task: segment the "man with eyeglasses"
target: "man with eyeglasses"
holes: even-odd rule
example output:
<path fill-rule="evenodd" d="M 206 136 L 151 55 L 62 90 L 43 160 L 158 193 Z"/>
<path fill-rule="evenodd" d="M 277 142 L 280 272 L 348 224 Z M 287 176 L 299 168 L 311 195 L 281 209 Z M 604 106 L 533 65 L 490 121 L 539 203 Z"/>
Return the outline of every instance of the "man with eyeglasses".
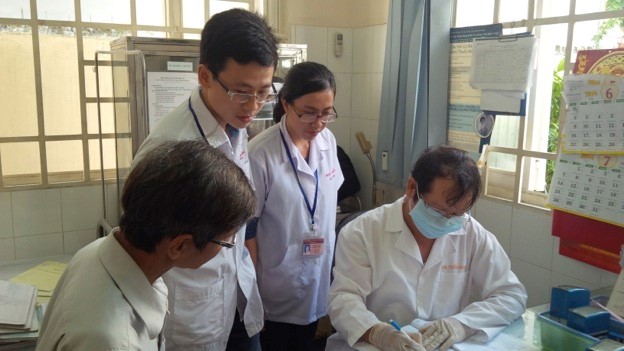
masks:
<path fill-rule="evenodd" d="M 58 350 L 163 350 L 165 346 L 161 335 L 168 307 L 168 290 L 160 276 L 173 267 L 193 271 L 218 255 L 222 251 L 231 251 L 236 233 L 253 213 L 255 206 L 254 192 L 245 173 L 222 153 L 200 140 L 169 141 L 146 153 L 131 171 L 125 182 L 122 198 L 123 213 L 119 225 L 107 236 L 91 243 L 75 254 L 56 287 L 47 309 L 39 334 L 37 351 Z"/>
<path fill-rule="evenodd" d="M 212 16 L 202 31 L 198 74 L 199 86 L 193 90 L 189 99 L 163 118 L 142 145 L 137 155 L 139 159 L 143 152 L 165 140 L 200 139 L 219 149 L 245 172 L 251 180 L 248 153 L 246 128 L 264 104 L 275 99 L 276 93 L 272 85 L 273 74 L 278 60 L 277 47 L 278 40 L 266 20 L 254 13 L 239 9 L 233 9 Z M 255 270 L 246 248 L 241 244 L 230 250 L 224 250 L 214 259 L 195 271 L 173 269 L 163 277 L 170 291 L 170 315 L 165 330 L 168 350 L 257 350 L 259 343 L 258 333 L 264 325 L 263 309 L 256 281 Z M 237 234 L 240 243 L 244 238 L 244 226 Z"/>
<path fill-rule="evenodd" d="M 407 183 L 405 195 L 394 203 L 377 208 L 357 218 L 342 229 L 338 240 L 333 282 L 330 291 L 329 316 L 338 332 L 327 340 L 327 350 L 351 350 L 356 342 L 369 343 L 383 350 L 447 350 L 454 344 L 470 337 L 485 343 L 524 312 L 527 298 L 526 290 L 511 270 L 509 258 L 492 233 L 483 228 L 470 214 L 470 210 L 477 200 L 481 190 L 481 179 L 475 163 L 464 151 L 449 146 L 427 147 L 416 162 Z M 401 333 L 387 323 L 391 318 L 403 326 L 411 324 L 413 332 Z"/>

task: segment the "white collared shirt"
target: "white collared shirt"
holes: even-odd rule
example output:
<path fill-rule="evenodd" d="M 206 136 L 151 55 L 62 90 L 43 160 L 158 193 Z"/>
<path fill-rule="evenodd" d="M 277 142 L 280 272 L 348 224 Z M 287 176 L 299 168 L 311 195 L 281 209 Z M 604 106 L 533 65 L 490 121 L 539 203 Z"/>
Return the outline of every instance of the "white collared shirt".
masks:
<path fill-rule="evenodd" d="M 167 288 L 160 277 L 151 285 L 143 272 L 111 233 L 107 237 L 99 239 L 80 250 L 72 259 L 58 283 L 46 311 L 39 335 L 37 350 L 158 350 L 159 335 L 162 331 L 167 309 Z"/>
<path fill-rule="evenodd" d="M 250 336 L 258 333 L 264 325 L 262 304 L 256 281 L 255 269 L 247 250 L 244 246 L 245 225 L 237 233 L 237 244 L 234 249 L 224 250 L 197 270 L 174 268 L 162 276 L 169 289 L 170 314 L 165 327 L 165 334 L 167 341 L 167 350 L 225 350 L 237 306 Z M 220 150 L 243 170 L 251 180 L 247 147 L 247 134 L 245 129 L 240 129 L 237 134 L 229 137 L 204 104 L 198 86 L 190 95 L 191 104 L 209 144 Z M 182 104 L 165 116 L 142 144 L 134 162 L 142 157 L 145 152 L 158 145 L 171 140 L 188 140 L 202 138 L 186 100 Z"/>
<path fill-rule="evenodd" d="M 333 334 L 327 342 L 328 350 L 344 350 L 348 349 L 373 325 L 393 319 L 402 326 L 416 319 L 431 321 L 451 316 L 472 329 L 478 330 L 477 339 L 484 341 L 494 336 L 525 311 L 527 297 L 526 290 L 511 270 L 508 257 L 493 235 L 485 229 L 473 218 L 457 231 L 436 239 L 429 256 L 424 265 L 418 245 L 403 219 L 402 207 L 403 197 L 395 202 L 372 210 L 355 219 L 341 230 L 338 240 L 333 282 L 330 291 L 330 305 L 329 314 L 333 325 L 339 333 Z"/>
<path fill-rule="evenodd" d="M 267 320 L 304 325 L 315 321 L 327 314 L 330 274 L 335 242 L 337 192 L 344 179 L 337 157 L 337 146 L 333 134 L 326 127 L 310 144 L 308 163 L 303 157 L 292 141 L 285 127 L 285 117 L 280 123 L 269 128 L 254 138 L 249 145 L 252 171 L 256 190 L 258 224 L 257 228 L 258 254 L 258 282 L 263 302 L 266 307 Z M 311 207 L 314 200 L 316 184 L 315 170 L 318 176 L 318 196 L 314 219 L 317 230 L 317 237 L 324 239 L 324 253 L 317 257 L 303 257 L 303 240 L 310 231 L 311 217 L 280 135 L 280 129 L 288 147 L 302 187 Z"/>

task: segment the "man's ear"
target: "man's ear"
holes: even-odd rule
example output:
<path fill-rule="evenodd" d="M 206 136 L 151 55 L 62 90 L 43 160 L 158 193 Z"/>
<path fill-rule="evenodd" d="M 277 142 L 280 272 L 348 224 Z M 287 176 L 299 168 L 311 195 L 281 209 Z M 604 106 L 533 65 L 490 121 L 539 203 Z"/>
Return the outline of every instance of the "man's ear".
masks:
<path fill-rule="evenodd" d="M 406 196 L 407 196 L 412 199 L 414 199 L 416 196 L 416 190 L 417 184 L 414 178 L 413 177 L 409 177 L 407 181 L 406 188 Z"/>
<path fill-rule="evenodd" d="M 213 75 L 211 71 L 203 64 L 200 64 L 198 68 L 198 76 L 199 84 L 203 87 L 208 88 L 213 82 Z"/>
<path fill-rule="evenodd" d="M 187 255 L 195 246 L 192 235 L 190 234 L 181 234 L 171 239 L 168 246 L 167 251 L 168 256 L 171 261 L 177 261 Z"/>

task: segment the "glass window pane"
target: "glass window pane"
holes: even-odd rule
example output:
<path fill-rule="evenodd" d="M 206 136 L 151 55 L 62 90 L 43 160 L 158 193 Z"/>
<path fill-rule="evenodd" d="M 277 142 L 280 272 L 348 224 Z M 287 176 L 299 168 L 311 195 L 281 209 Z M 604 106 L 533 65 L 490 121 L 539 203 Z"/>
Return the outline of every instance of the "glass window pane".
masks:
<path fill-rule="evenodd" d="M 204 0 L 182 0 L 182 12 L 183 28 L 203 28 L 206 22 L 205 15 L 205 11 Z"/>
<path fill-rule="evenodd" d="M 564 16 L 569 14 L 570 0 L 543 0 L 541 8 L 536 8 L 536 17 L 539 18 L 560 16 Z"/>
<path fill-rule="evenodd" d="M 61 183 L 75 181 L 80 181 L 84 180 L 84 163 L 82 145 L 82 141 L 78 140 L 71 140 L 67 141 L 58 141 L 46 142 L 46 151 L 48 178 L 49 183 Z"/>
<path fill-rule="evenodd" d="M 499 19 L 500 22 L 505 22 L 520 21 L 528 18 L 528 0 L 500 0 Z"/>
<path fill-rule="evenodd" d="M 19 143 L 8 143 L 0 144 L 0 158 L 2 165 L 2 178 L 4 186 L 11 186 L 26 185 L 41 184 L 41 171 L 39 147 L 38 142 L 21 142 Z"/>
<path fill-rule="evenodd" d="M 490 152 L 487 163 L 487 167 L 484 174 L 485 194 L 491 196 L 509 200 L 513 200 L 516 172 L 516 155 L 506 154 L 494 152 Z"/>
<path fill-rule="evenodd" d="M 200 40 L 201 38 L 201 34 L 191 33 L 184 33 L 183 35 L 184 39 L 193 39 Z"/>
<path fill-rule="evenodd" d="M 74 1 L 72 0 L 37 0 L 37 15 L 38 19 L 49 20 L 74 21 L 75 20 Z"/>
<path fill-rule="evenodd" d="M 563 103 L 561 94 L 563 86 L 563 77 L 565 62 L 565 48 L 567 37 L 567 24 L 556 24 L 558 25 L 538 26 L 534 29 L 534 33 L 539 37 L 536 59 L 534 82 L 531 91 L 529 101 L 531 105 L 529 109 L 527 139 L 526 148 L 533 151 L 550 152 L 556 152 L 559 124 L 560 109 Z"/>
<path fill-rule="evenodd" d="M 475 6 L 474 0 L 457 0 L 456 18 L 455 27 L 463 27 L 467 26 L 493 24 L 494 4 L 494 0 L 480 0 L 478 6 Z"/>
<path fill-rule="evenodd" d="M 491 139 L 491 145 L 514 148 L 517 148 L 518 144 L 519 126 L 519 119 L 523 117 L 515 116 L 506 116 L 501 115 L 497 116 L 496 115 L 494 128 L 492 132 Z"/>
<path fill-rule="evenodd" d="M 162 38 L 166 38 L 167 37 L 167 33 L 166 32 L 154 31 L 137 31 L 137 36 L 142 37 Z"/>
<path fill-rule="evenodd" d="M 105 172 L 104 179 L 111 179 L 116 177 L 115 166 L 116 168 L 115 149 L 115 144 L 114 139 L 103 139 L 102 142 L 105 152 L 104 153 L 104 168 Z M 94 139 L 88 141 L 89 149 L 89 159 L 91 178 L 93 180 L 101 180 L 101 175 L 100 171 L 101 167 L 100 160 L 100 143 L 99 139 L 92 140 Z"/>
<path fill-rule="evenodd" d="M 101 103 L 100 105 L 102 124 L 102 133 L 114 133 L 114 118 L 113 103 Z M 88 134 L 99 134 L 98 118 L 97 103 L 88 103 L 86 108 L 87 112 L 87 118 Z"/>
<path fill-rule="evenodd" d="M 111 65 L 105 66 L 105 64 L 110 64 L 110 61 L 106 59 L 106 55 L 101 55 L 99 62 L 98 72 L 99 78 L 99 91 L 100 97 L 113 97 L 112 69 Z M 94 66 L 84 66 L 85 74 L 85 93 L 86 97 L 97 98 L 96 74 Z"/>
<path fill-rule="evenodd" d="M 114 29 L 88 28 L 83 28 L 83 52 L 85 60 L 95 60 L 95 54 L 97 50 L 110 51 L 111 47 L 111 42 L 120 38 L 131 35 L 131 32 L 122 30 Z M 109 60 L 111 56 L 100 54 L 98 58 L 100 60 Z"/>
<path fill-rule="evenodd" d="M 75 28 L 67 27 L 50 27 L 43 26 L 39 27 L 40 39 L 41 75 L 42 84 L 45 130 L 46 135 L 68 135 L 81 133 L 81 121 L 77 47 L 75 32 Z"/>
<path fill-rule="evenodd" d="M 239 8 L 247 10 L 251 9 L 250 8 L 249 3 L 238 2 L 236 1 L 214 0 L 210 0 L 210 17 L 218 13 L 229 10 L 235 8 Z"/>
<path fill-rule="evenodd" d="M 25 19 L 30 19 L 30 0 L 13 0 L 9 1 L 4 1 L 0 7 L 0 17 L 12 18 Z"/>
<path fill-rule="evenodd" d="M 135 0 L 136 4 L 136 10 L 137 24 L 142 25 L 146 25 L 163 26 L 166 24 L 165 19 L 165 4 L 163 0 L 158 1 L 152 0 Z"/>
<path fill-rule="evenodd" d="M 599 12 L 606 11 L 610 11 L 620 9 L 622 9 L 624 5 L 621 1 L 617 0 L 608 0 L 588 1 L 576 0 L 576 8 L 575 12 L 578 14 Z"/>
<path fill-rule="evenodd" d="M 105 1 L 97 0 L 81 0 L 81 7 L 82 21 L 87 22 L 115 23 L 122 24 L 131 24 L 130 15 L 130 7 L 129 0 L 109 0 Z"/>
<path fill-rule="evenodd" d="M 547 162 L 548 160 L 541 158 L 532 158 L 528 157 L 524 159 L 524 170 L 525 178 L 520 196 L 520 202 L 523 203 L 545 207 L 547 200 L 547 194 L 546 190 L 552 178 L 554 169 L 551 162 Z"/>
<path fill-rule="evenodd" d="M 34 68 L 31 27 L 27 26 L 5 26 L 0 32 L 0 137 L 31 136 L 37 135 L 38 131 L 37 110 Z"/>

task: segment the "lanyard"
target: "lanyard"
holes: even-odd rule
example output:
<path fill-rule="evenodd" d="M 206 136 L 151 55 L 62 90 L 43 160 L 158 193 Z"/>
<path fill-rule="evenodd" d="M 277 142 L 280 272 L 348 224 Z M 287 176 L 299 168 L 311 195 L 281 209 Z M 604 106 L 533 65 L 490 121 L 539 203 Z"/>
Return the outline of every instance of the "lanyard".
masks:
<path fill-rule="evenodd" d="M 313 204 L 311 207 L 310 203 L 303 188 L 299 178 L 297 170 L 294 164 L 293 159 L 281 129 L 279 130 L 281 138 L 289 159 L 291 166 L 293 170 L 299 186 L 301 192 L 304 198 L 306 205 L 311 217 L 311 230 L 314 231 L 314 216 L 316 208 L 317 203 L 318 191 L 318 169 L 314 171 L 315 181 L 315 190 Z"/>
<path fill-rule="evenodd" d="M 203 139 L 208 143 L 208 141 L 202 128 L 200 124 L 197 116 L 191 104 L 191 99 L 189 96 L 188 103 L 188 107 L 192 114 L 197 127 Z"/>

